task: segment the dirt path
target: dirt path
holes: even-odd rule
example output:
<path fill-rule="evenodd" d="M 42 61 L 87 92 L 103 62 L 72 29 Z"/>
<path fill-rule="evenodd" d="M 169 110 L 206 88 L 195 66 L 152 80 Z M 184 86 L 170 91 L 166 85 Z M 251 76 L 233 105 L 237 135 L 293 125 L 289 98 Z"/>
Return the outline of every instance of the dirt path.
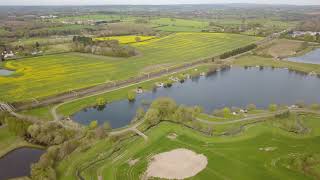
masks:
<path fill-rule="evenodd" d="M 137 129 L 144 121 L 142 120 L 138 122 L 131 126 L 127 128 L 116 130 L 115 130 L 111 132 L 110 131 L 110 136 L 115 136 L 120 135 L 127 132 L 131 132 L 130 131 L 135 133 L 142 137 L 147 141 L 148 139 L 148 137 L 143 133 Z"/>

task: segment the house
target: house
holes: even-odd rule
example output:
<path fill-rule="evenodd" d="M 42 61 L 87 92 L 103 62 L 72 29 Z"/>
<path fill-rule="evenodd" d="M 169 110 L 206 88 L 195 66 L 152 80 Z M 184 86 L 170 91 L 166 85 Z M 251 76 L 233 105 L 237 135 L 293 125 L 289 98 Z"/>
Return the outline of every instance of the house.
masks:
<path fill-rule="evenodd" d="M 11 51 L 3 51 L 1 54 L 2 57 L 4 57 L 4 59 L 11 58 L 15 56 L 15 54 Z"/>

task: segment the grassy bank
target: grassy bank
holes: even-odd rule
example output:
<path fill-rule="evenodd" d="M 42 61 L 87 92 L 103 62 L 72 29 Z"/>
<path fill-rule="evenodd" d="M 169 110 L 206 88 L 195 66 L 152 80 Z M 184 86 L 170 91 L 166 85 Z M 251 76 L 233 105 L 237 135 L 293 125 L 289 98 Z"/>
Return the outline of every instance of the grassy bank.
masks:
<path fill-rule="evenodd" d="M 27 142 L 22 138 L 9 131 L 10 130 L 6 127 L 0 127 L 0 157 L 1 157 L 13 150 L 18 148 L 25 147 L 40 147 L 31 144 Z"/>
<path fill-rule="evenodd" d="M 206 156 L 208 160 L 208 165 L 204 170 L 190 179 L 207 179 L 211 178 L 220 179 L 289 179 L 293 177 L 296 179 L 313 179 L 310 174 L 304 172 L 299 165 L 293 162 L 300 160 L 300 155 L 315 155 L 320 147 L 319 129 L 320 125 L 319 116 L 306 114 L 301 119 L 304 126 L 310 129 L 310 132 L 306 134 L 300 134 L 290 133 L 286 126 L 281 127 L 281 123 L 285 121 L 291 122 L 296 119 L 295 116 L 285 119 L 271 119 L 265 122 L 260 123 L 247 126 L 244 131 L 232 136 L 214 137 L 209 137 L 188 128 L 183 127 L 179 125 L 166 122 L 159 125 L 145 132 L 148 137 L 148 142 L 144 141 L 141 137 L 134 137 L 119 144 L 120 150 L 110 156 L 110 145 L 107 140 L 96 141 L 92 148 L 84 152 L 78 152 L 74 153 L 68 158 L 59 163 L 57 167 L 59 179 L 74 179 L 75 171 L 80 164 L 84 165 L 97 159 L 101 159 L 101 161 L 82 172 L 85 179 L 97 178 L 97 176 L 101 176 L 105 179 L 140 179 L 146 169 L 151 157 L 156 154 L 178 148 L 185 148 Z M 167 136 L 173 133 L 177 135 L 173 140 Z M 135 164 L 129 165 L 129 160 L 138 160 Z M 315 169 L 313 172 L 317 173 L 318 164 L 311 166 Z M 236 128 L 234 127 L 226 127 L 225 129 Z M 103 157 L 108 157 L 104 160 L 103 161 Z"/>
<path fill-rule="evenodd" d="M 320 65 L 303 63 L 292 62 L 283 60 L 276 60 L 272 58 L 263 57 L 259 56 L 254 56 L 248 55 L 250 56 L 242 56 L 236 59 L 235 58 L 234 64 L 240 66 L 263 66 L 268 67 L 283 68 L 287 68 L 291 70 L 294 70 L 303 72 L 307 73 L 314 72 L 318 74 L 320 74 Z"/>

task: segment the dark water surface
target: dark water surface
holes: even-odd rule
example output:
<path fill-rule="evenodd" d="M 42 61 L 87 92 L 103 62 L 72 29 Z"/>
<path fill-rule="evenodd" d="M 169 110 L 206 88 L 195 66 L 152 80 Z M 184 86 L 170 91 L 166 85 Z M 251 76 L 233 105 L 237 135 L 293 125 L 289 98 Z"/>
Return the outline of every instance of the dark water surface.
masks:
<path fill-rule="evenodd" d="M 23 147 L 25 148 L 19 148 L 15 150 L 12 151 L 3 157 L 0 158 L 0 180 L 6 180 L 6 179 L 19 177 L 26 176 L 30 176 L 31 166 L 32 163 L 36 163 L 40 158 L 41 155 L 45 152 L 44 150 L 31 148 Z"/>
<path fill-rule="evenodd" d="M 297 57 L 293 57 L 287 59 L 290 61 L 297 62 L 307 63 L 316 64 L 320 64 L 320 48 L 316 49 L 302 56 Z"/>
<path fill-rule="evenodd" d="M 108 104 L 103 108 L 87 108 L 75 114 L 72 118 L 76 121 L 83 124 L 88 124 L 93 120 L 98 120 L 100 124 L 108 120 L 113 128 L 118 128 L 128 125 L 135 115 L 137 108 L 142 107 L 145 102 L 150 102 L 156 98 L 166 96 L 175 99 L 178 104 L 182 104 L 190 106 L 199 105 L 203 107 L 207 113 L 218 108 L 237 106 L 235 107 L 244 107 L 250 103 L 254 103 L 260 108 L 265 108 L 271 103 L 291 105 L 299 101 L 310 103 L 320 102 L 320 78 L 315 76 L 309 76 L 289 71 L 285 69 L 276 69 L 266 68 L 262 69 L 256 68 L 251 68 L 247 69 L 241 68 L 232 68 L 228 70 L 221 71 L 206 77 L 201 77 L 197 79 L 189 80 L 182 84 L 178 83 L 174 84 L 171 88 L 160 88 L 155 92 L 148 92 L 138 95 L 135 103 L 130 103 L 126 100 L 118 101 Z"/>
<path fill-rule="evenodd" d="M 12 71 L 4 69 L 0 69 L 0 76 L 7 76 L 11 75 L 14 71 Z"/>

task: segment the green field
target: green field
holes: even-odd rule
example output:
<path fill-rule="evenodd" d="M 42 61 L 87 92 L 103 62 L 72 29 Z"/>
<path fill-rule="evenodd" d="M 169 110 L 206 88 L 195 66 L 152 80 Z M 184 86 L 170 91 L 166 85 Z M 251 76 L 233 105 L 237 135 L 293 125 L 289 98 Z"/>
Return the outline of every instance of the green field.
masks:
<path fill-rule="evenodd" d="M 138 56 L 127 58 L 116 58 L 101 56 L 97 56 L 89 54 L 71 53 L 28 58 L 16 61 L 8 61 L 4 66 L 17 72 L 12 77 L 0 77 L 0 99 L 7 102 L 26 101 L 31 101 L 31 98 L 42 98 L 56 94 L 112 81 L 125 79 L 153 70 L 158 70 L 160 66 L 170 66 L 189 62 L 204 58 L 218 55 L 230 50 L 256 42 L 260 38 L 248 36 L 232 34 L 212 33 L 177 33 L 158 39 L 132 44 L 140 52 Z"/>
<path fill-rule="evenodd" d="M 98 175 L 106 179 L 140 179 L 143 174 L 146 170 L 148 163 L 153 155 L 179 148 L 186 148 L 206 156 L 208 160 L 208 164 L 206 168 L 198 174 L 190 179 L 313 179 L 310 174 L 318 178 L 319 168 L 318 163 L 310 163 L 313 162 L 319 162 L 319 158 L 320 138 L 320 117 L 315 115 L 302 115 L 302 125 L 311 131 L 306 134 L 297 134 L 288 132 L 284 122 L 290 122 L 294 120 L 295 115 L 287 119 L 270 119 L 267 121 L 252 125 L 248 125 L 244 132 L 239 133 L 232 136 L 212 137 L 205 136 L 193 130 L 174 124 L 165 122 L 149 130 L 145 133 L 148 137 L 148 142 L 144 141 L 142 137 L 134 137 L 118 144 L 111 145 L 109 141 L 101 140 L 94 143 L 93 147 L 85 152 L 75 152 L 68 158 L 57 165 L 58 177 L 63 180 L 74 179 L 75 170 L 100 159 L 100 161 L 81 172 L 85 179 L 97 179 Z M 111 156 L 110 152 L 115 146 L 121 149 Z M 178 134 L 176 139 L 169 139 L 167 136 L 172 133 Z M 138 159 L 138 162 L 133 165 L 129 165 L 128 161 Z M 302 171 L 307 165 L 312 171 Z M 228 127 L 224 127 L 224 131 L 235 127 L 231 125 Z M 306 161 L 302 157 L 315 157 Z M 300 161 L 304 162 L 299 164 Z"/>
<path fill-rule="evenodd" d="M 201 21 L 184 19 L 166 18 L 160 18 L 158 19 L 153 19 L 149 22 L 153 27 L 157 27 L 155 29 L 163 31 L 174 32 L 200 32 L 208 27 L 209 23 L 208 21 Z"/>

